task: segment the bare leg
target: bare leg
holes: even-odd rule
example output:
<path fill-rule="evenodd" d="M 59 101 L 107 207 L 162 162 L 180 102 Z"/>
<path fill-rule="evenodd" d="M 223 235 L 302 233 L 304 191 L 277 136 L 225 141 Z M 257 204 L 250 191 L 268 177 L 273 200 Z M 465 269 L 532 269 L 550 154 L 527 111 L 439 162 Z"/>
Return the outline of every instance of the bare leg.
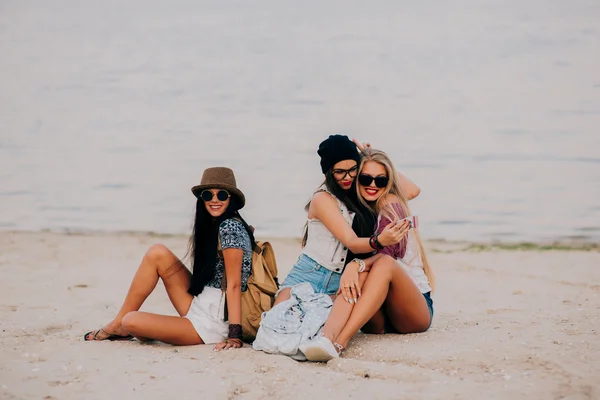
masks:
<path fill-rule="evenodd" d="M 195 345 L 204 343 L 190 321 L 184 317 L 168 316 L 136 311 L 132 311 L 125 315 L 121 322 L 122 328 L 130 334 L 143 341 L 152 339 L 175 345 Z"/>
<path fill-rule="evenodd" d="M 385 311 L 393 326 L 400 332 L 406 333 L 419 332 L 426 330 L 430 322 L 430 314 L 425 298 L 405 271 L 393 260 L 389 258 L 379 259 L 371 270 L 362 290 L 362 296 L 354 308 L 347 323 L 335 340 L 345 348 L 353 335 L 375 315 L 385 302 Z"/>
<path fill-rule="evenodd" d="M 347 302 L 342 296 L 338 296 L 334 301 L 334 304 L 327 320 L 322 330 L 322 334 L 326 337 L 333 343 L 347 322 L 353 310 L 354 305 Z M 362 289 L 368 276 L 367 272 L 359 274 L 359 284 Z"/>
<path fill-rule="evenodd" d="M 133 279 L 126 297 L 118 313 L 113 320 L 102 329 L 108 334 L 127 335 L 126 331 L 121 325 L 121 321 L 126 314 L 132 311 L 138 311 L 146 299 L 155 288 L 159 278 L 162 279 L 170 299 L 180 316 L 186 315 L 192 302 L 193 296 L 187 292 L 190 283 L 191 275 L 189 271 L 173 253 L 163 245 L 157 244 L 150 247 L 143 259 Z M 86 339 L 93 337 L 96 332 L 91 332 Z M 96 339 L 102 340 L 101 334 Z"/>
<path fill-rule="evenodd" d="M 384 310 L 385 306 L 381 307 L 371 318 L 361 329 L 362 332 L 372 334 L 381 334 L 385 333 L 385 324 L 386 316 Z"/>
<path fill-rule="evenodd" d="M 275 299 L 273 306 L 273 307 L 284 301 L 288 300 L 291 296 L 291 288 L 284 288 L 286 289 L 282 289 Z"/>

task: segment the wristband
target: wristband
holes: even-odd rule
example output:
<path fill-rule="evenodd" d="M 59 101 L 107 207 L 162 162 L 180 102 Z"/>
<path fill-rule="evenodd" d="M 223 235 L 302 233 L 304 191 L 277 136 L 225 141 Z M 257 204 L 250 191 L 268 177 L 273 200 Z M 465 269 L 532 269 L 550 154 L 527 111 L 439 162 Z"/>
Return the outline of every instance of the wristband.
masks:
<path fill-rule="evenodd" d="M 228 338 L 231 339 L 241 339 L 242 337 L 242 325 L 240 324 L 229 324 L 229 331 Z"/>
<path fill-rule="evenodd" d="M 376 243 L 375 244 L 375 239 L 376 235 L 374 234 L 370 237 L 369 241 L 369 245 L 375 250 L 377 250 L 378 249 Z"/>
<path fill-rule="evenodd" d="M 360 273 L 364 272 L 366 268 L 366 264 L 365 264 L 364 260 L 356 258 L 351 262 L 356 262 L 359 266 L 358 273 Z"/>
<path fill-rule="evenodd" d="M 378 238 L 379 234 L 378 233 L 375 237 L 374 235 L 374 241 L 377 250 L 381 250 L 385 248 L 384 247 L 379 241 Z"/>

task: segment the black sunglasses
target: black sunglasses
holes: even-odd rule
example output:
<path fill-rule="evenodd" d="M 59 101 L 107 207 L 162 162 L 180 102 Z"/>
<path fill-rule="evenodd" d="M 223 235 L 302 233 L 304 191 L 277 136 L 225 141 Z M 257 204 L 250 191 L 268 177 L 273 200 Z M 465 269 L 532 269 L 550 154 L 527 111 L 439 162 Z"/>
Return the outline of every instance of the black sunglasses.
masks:
<path fill-rule="evenodd" d="M 200 197 L 203 201 L 208 202 L 212 200 L 214 196 L 212 191 L 207 189 L 201 192 Z M 225 201 L 230 197 L 230 193 L 223 189 L 222 189 L 217 192 L 216 196 L 219 201 Z"/>
<path fill-rule="evenodd" d="M 333 168 L 332 173 L 335 179 L 339 181 L 345 179 L 347 175 L 353 178 L 356 176 L 358 170 L 358 166 L 356 165 L 351 168 L 346 170 L 347 169 L 334 169 Z"/>
<path fill-rule="evenodd" d="M 370 186 L 373 181 L 375 182 L 376 187 L 381 188 L 385 188 L 387 185 L 389 181 L 388 177 L 384 176 L 380 176 L 374 177 L 370 175 L 366 174 L 360 174 L 358 178 L 359 183 L 364 186 Z"/>

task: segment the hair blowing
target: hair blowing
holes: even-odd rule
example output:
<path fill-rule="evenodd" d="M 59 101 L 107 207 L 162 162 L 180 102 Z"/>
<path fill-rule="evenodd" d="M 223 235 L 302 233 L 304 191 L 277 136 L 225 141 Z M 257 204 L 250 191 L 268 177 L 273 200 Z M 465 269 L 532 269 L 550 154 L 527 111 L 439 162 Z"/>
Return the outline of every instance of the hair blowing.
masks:
<path fill-rule="evenodd" d="M 371 148 L 366 148 L 362 151 L 359 172 L 361 172 L 365 163 L 370 161 L 379 163 L 386 169 L 388 180 L 388 184 L 384 189 L 382 195 L 372 204 L 368 204 L 358 192 L 358 184 L 356 190 L 360 202 L 366 206 L 371 208 L 377 214 L 381 213 L 393 221 L 396 218 L 400 219 L 405 217 L 411 215 L 406 194 L 400 184 L 397 171 L 394 166 L 389 157 L 385 152 Z M 435 286 L 435 277 L 429 263 L 423 243 L 417 228 L 409 231 L 417 242 L 425 273 L 433 290 Z M 387 207 L 388 203 L 387 194 L 395 195 L 399 200 L 404 216 L 395 215 L 394 207 Z"/>

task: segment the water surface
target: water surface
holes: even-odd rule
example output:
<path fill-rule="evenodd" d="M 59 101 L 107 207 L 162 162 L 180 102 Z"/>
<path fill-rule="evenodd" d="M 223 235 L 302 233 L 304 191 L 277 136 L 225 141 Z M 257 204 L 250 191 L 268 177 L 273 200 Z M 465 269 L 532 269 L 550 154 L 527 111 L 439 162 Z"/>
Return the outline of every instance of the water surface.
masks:
<path fill-rule="evenodd" d="M 596 242 L 600 237 L 600 8 L 598 1 L 457 1 L 453 2 L 371 1 L 272 1 L 248 2 L 142 0 L 90 2 L 70 0 L 45 2 L 2 1 L 0 13 L 0 230 L 55 230 L 188 232 L 195 200 L 188 189 L 199 182 L 203 168 L 220 164 L 232 167 L 248 200 L 245 216 L 265 236 L 299 236 L 305 217 L 303 206 L 321 180 L 316 147 L 330 133 L 341 132 L 368 141 L 390 153 L 399 169 L 423 187 L 422 195 L 411 204 L 422 220 L 422 236 L 452 240 L 508 241 L 580 238 Z"/>

